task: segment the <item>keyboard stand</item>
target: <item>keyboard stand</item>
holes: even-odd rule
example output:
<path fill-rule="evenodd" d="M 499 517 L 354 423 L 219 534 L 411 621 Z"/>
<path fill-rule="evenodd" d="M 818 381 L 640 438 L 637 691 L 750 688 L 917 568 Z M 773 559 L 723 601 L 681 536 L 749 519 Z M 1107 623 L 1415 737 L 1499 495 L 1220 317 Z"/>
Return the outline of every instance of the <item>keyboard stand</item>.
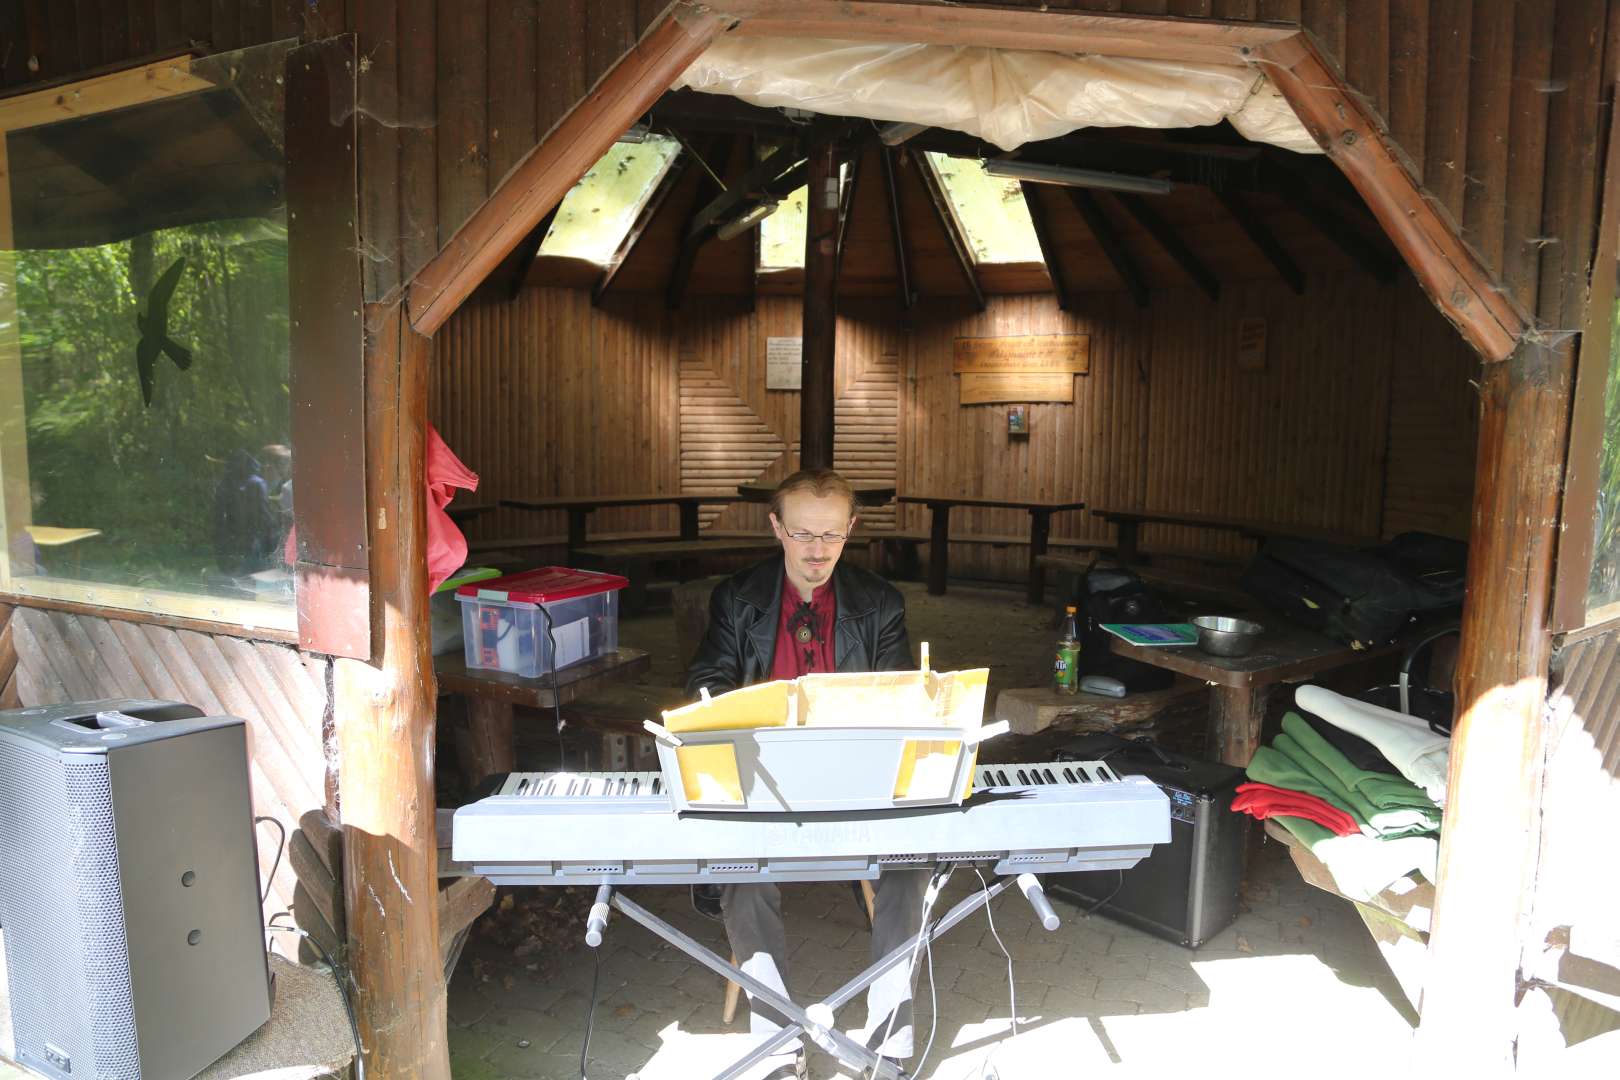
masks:
<path fill-rule="evenodd" d="M 607 885 L 600 886 L 587 928 L 587 944 L 599 946 L 609 904 L 721 976 L 740 985 L 745 991 L 779 1011 L 789 1022 L 743 1057 L 713 1075 L 713 1080 L 733 1080 L 802 1033 L 845 1065 L 882 1080 L 909 1080 L 908 1075 L 836 1028 L 832 1022 L 835 1012 L 893 967 L 906 963 L 923 932 L 931 942 L 1016 883 L 1036 909 L 1039 920 L 1051 930 L 1058 922 L 1043 894 L 1038 879 L 1026 874 L 1018 878 L 1002 877 L 958 902 L 942 917 L 822 1000 L 804 1009 L 731 964 L 700 943 Z"/>

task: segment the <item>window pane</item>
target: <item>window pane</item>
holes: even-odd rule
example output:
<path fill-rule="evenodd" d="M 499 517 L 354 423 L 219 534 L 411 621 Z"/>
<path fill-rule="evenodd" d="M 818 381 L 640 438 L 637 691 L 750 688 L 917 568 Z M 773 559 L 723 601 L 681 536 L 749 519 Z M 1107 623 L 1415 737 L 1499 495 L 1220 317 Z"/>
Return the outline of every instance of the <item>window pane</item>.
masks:
<path fill-rule="evenodd" d="M 606 266 L 679 151 L 679 144 L 670 137 L 649 135 L 643 143 L 616 143 L 566 195 L 539 252 L 544 255 L 574 257 Z"/>
<path fill-rule="evenodd" d="M 784 198 L 775 212 L 761 222 L 760 247 L 760 268 L 771 269 L 803 267 L 807 224 L 807 186 L 801 186 Z"/>
<path fill-rule="evenodd" d="M 1620 615 L 1620 370 L 1616 370 L 1616 362 L 1620 360 L 1620 318 L 1616 318 L 1612 331 L 1609 374 L 1605 386 L 1603 437 L 1594 520 L 1595 536 L 1593 564 L 1588 589 L 1586 622 L 1590 625 Z"/>
<path fill-rule="evenodd" d="M 987 176 L 980 162 L 930 152 L 927 157 L 940 179 L 957 222 L 977 263 L 1041 262 L 1042 254 L 1018 180 Z"/>
<path fill-rule="evenodd" d="M 290 613 L 293 580 L 281 556 L 291 521 L 288 370 L 288 295 L 281 87 L 285 50 L 269 47 L 209 59 L 185 74 L 198 88 L 163 100 L 4 133 L 12 209 L 13 248 L 0 256 L 0 289 L 16 301 L 14 334 L 0 332 L 0 393 L 15 386 L 23 403 L 22 437 L 0 447 L 0 481 L 5 489 L 6 585 L 19 591 L 53 596 L 52 582 L 95 586 L 97 602 L 173 610 L 175 596 L 255 602 Z M 205 618 L 214 610 L 205 605 L 184 609 Z"/>

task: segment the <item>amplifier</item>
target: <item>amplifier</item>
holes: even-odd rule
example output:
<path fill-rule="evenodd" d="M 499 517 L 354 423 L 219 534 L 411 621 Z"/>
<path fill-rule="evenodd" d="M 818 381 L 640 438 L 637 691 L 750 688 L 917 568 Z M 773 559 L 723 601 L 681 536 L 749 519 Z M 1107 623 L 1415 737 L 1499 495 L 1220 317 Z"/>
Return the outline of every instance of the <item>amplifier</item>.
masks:
<path fill-rule="evenodd" d="M 1236 787 L 1246 779 L 1242 769 L 1165 751 L 1145 741 L 1133 742 L 1107 733 L 1080 737 L 1057 752 L 1062 760 L 1104 760 L 1120 775 L 1142 775 L 1157 784 L 1170 800 L 1171 842 L 1155 846 L 1150 856 L 1126 871 L 1091 871 L 1046 876 L 1045 888 L 1051 894 L 1182 945 L 1195 949 L 1235 919 L 1250 818 L 1230 810 Z"/>
<path fill-rule="evenodd" d="M 269 1019 L 271 990 L 262 927 L 244 722 L 233 717 L 204 717 L 192 706 L 148 700 L 112 700 L 0 711 L 0 905 L 17 1061 L 55 1080 L 116 1077 L 122 1080 L 185 1080 L 202 1070 Z"/>

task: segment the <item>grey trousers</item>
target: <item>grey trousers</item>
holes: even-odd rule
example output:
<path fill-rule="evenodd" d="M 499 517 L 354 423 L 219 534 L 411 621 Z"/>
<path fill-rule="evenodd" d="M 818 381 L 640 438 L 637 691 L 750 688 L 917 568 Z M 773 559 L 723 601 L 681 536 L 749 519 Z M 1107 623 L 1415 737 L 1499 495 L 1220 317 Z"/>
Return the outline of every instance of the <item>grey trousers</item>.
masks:
<path fill-rule="evenodd" d="M 724 922 L 732 948 L 744 973 L 786 995 L 786 945 L 779 887 L 771 883 L 724 886 L 721 893 Z M 868 1047 L 890 1057 L 906 1060 L 914 1053 L 912 996 L 914 980 L 903 963 L 885 973 L 867 989 L 867 1024 L 860 1030 Z M 919 931 L 924 896 L 931 870 L 896 870 L 884 872 L 874 886 L 874 923 L 871 938 L 871 955 L 873 962 L 888 954 Z M 751 1035 L 769 1035 L 785 1022 L 779 1012 L 749 996 Z M 893 1022 L 888 1040 L 879 1046 L 892 1016 Z"/>

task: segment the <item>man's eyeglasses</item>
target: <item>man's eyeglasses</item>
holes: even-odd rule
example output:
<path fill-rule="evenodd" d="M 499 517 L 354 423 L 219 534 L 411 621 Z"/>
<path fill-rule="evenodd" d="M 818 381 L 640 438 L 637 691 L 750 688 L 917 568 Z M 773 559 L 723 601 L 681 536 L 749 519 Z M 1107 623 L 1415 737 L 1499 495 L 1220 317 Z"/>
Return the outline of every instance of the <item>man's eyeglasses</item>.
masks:
<path fill-rule="evenodd" d="M 848 534 L 839 532 L 828 532 L 819 534 L 802 530 L 792 530 L 784 528 L 783 533 L 790 539 L 799 543 L 807 544 L 819 539 L 828 545 L 843 544 L 848 538 Z"/>

